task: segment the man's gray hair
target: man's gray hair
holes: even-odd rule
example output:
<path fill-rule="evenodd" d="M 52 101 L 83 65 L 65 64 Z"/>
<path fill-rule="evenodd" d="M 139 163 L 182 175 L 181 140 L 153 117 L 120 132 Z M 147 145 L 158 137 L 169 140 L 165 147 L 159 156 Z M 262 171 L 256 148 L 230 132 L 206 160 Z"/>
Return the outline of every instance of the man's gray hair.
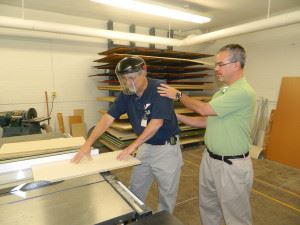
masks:
<path fill-rule="evenodd" d="M 245 65 L 246 55 L 245 49 L 240 45 L 238 44 L 229 44 L 227 45 L 226 45 L 219 50 L 218 53 L 222 52 L 227 51 L 230 53 L 230 61 L 233 62 L 240 62 L 241 68 L 244 68 Z"/>

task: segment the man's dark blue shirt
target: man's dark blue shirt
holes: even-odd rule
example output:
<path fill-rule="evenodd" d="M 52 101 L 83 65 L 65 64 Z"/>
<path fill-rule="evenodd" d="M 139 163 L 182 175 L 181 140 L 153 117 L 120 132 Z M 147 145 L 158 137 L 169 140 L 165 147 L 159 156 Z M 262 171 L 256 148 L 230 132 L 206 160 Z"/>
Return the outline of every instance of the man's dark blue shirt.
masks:
<path fill-rule="evenodd" d="M 164 119 L 163 125 L 156 133 L 153 137 L 145 143 L 157 145 L 160 144 L 165 144 L 166 140 L 175 135 L 179 134 L 179 129 L 176 116 L 173 109 L 173 101 L 169 98 L 160 96 L 157 92 L 157 87 L 162 83 L 158 80 L 148 78 L 148 85 L 145 90 L 141 98 L 136 95 L 126 95 L 121 92 L 107 113 L 116 119 L 118 119 L 122 114 L 127 113 L 130 122 L 133 128 L 134 132 L 138 135 L 142 133 L 145 128 L 142 124 L 142 120 L 146 120 L 148 125 L 151 119 Z"/>

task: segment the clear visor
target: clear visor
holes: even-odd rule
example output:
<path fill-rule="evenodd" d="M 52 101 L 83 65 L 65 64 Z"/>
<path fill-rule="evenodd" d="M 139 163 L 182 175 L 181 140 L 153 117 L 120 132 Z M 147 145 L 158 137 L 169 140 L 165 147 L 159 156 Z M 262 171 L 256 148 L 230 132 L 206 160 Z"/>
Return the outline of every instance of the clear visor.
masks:
<path fill-rule="evenodd" d="M 124 74 L 117 74 L 116 72 L 117 77 L 122 88 L 123 93 L 127 95 L 137 94 L 136 93 L 136 80 L 140 74 L 141 72 L 141 71 L 139 72 Z"/>

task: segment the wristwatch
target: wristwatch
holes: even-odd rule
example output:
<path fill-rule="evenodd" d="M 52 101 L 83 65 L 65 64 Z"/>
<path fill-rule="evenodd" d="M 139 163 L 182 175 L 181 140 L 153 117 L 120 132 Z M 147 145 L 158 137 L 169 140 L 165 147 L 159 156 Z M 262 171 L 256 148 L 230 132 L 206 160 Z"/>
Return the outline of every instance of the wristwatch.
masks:
<path fill-rule="evenodd" d="M 178 91 L 177 91 L 175 96 L 175 100 L 179 102 L 180 101 L 181 101 L 182 96 L 182 92 Z"/>

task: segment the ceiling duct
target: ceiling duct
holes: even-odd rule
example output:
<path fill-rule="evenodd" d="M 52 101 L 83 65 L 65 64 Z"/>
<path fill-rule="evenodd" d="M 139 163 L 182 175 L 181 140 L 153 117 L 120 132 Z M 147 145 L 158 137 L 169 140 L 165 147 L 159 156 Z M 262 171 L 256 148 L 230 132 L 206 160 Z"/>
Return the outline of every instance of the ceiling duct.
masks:
<path fill-rule="evenodd" d="M 269 29 L 292 24 L 299 23 L 300 21 L 300 10 L 267 18 L 231 27 L 199 35 L 195 36 L 188 37 L 182 40 L 182 45 L 184 46 L 197 44 L 224 38 L 238 35 L 257 31 Z"/>
<path fill-rule="evenodd" d="M 125 40 L 132 41 L 149 43 L 167 45 L 180 46 L 180 40 L 159 37 L 132 33 L 122 32 L 109 30 L 92 28 L 80 26 L 65 24 L 49 22 L 31 20 L 19 19 L 21 18 L 4 17 L 0 16 L 0 26 L 8 28 L 20 29 L 25 30 L 38 31 L 56 33 L 92 37 L 97 37 L 116 40 Z"/>
<path fill-rule="evenodd" d="M 239 25 L 207 33 L 194 36 L 190 36 L 182 40 L 169 38 L 132 33 L 115 31 L 100 29 L 86 27 L 73 25 L 31 20 L 27 20 L 18 18 L 6 17 L 0 16 L 0 27 L 12 28 L 17 29 L 25 30 L 46 32 L 63 34 L 76 35 L 87 37 L 106 38 L 106 39 L 121 40 L 165 45 L 170 46 L 188 46 L 228 37 L 273 28 L 298 23 L 300 22 L 300 10 L 287 13 Z"/>

